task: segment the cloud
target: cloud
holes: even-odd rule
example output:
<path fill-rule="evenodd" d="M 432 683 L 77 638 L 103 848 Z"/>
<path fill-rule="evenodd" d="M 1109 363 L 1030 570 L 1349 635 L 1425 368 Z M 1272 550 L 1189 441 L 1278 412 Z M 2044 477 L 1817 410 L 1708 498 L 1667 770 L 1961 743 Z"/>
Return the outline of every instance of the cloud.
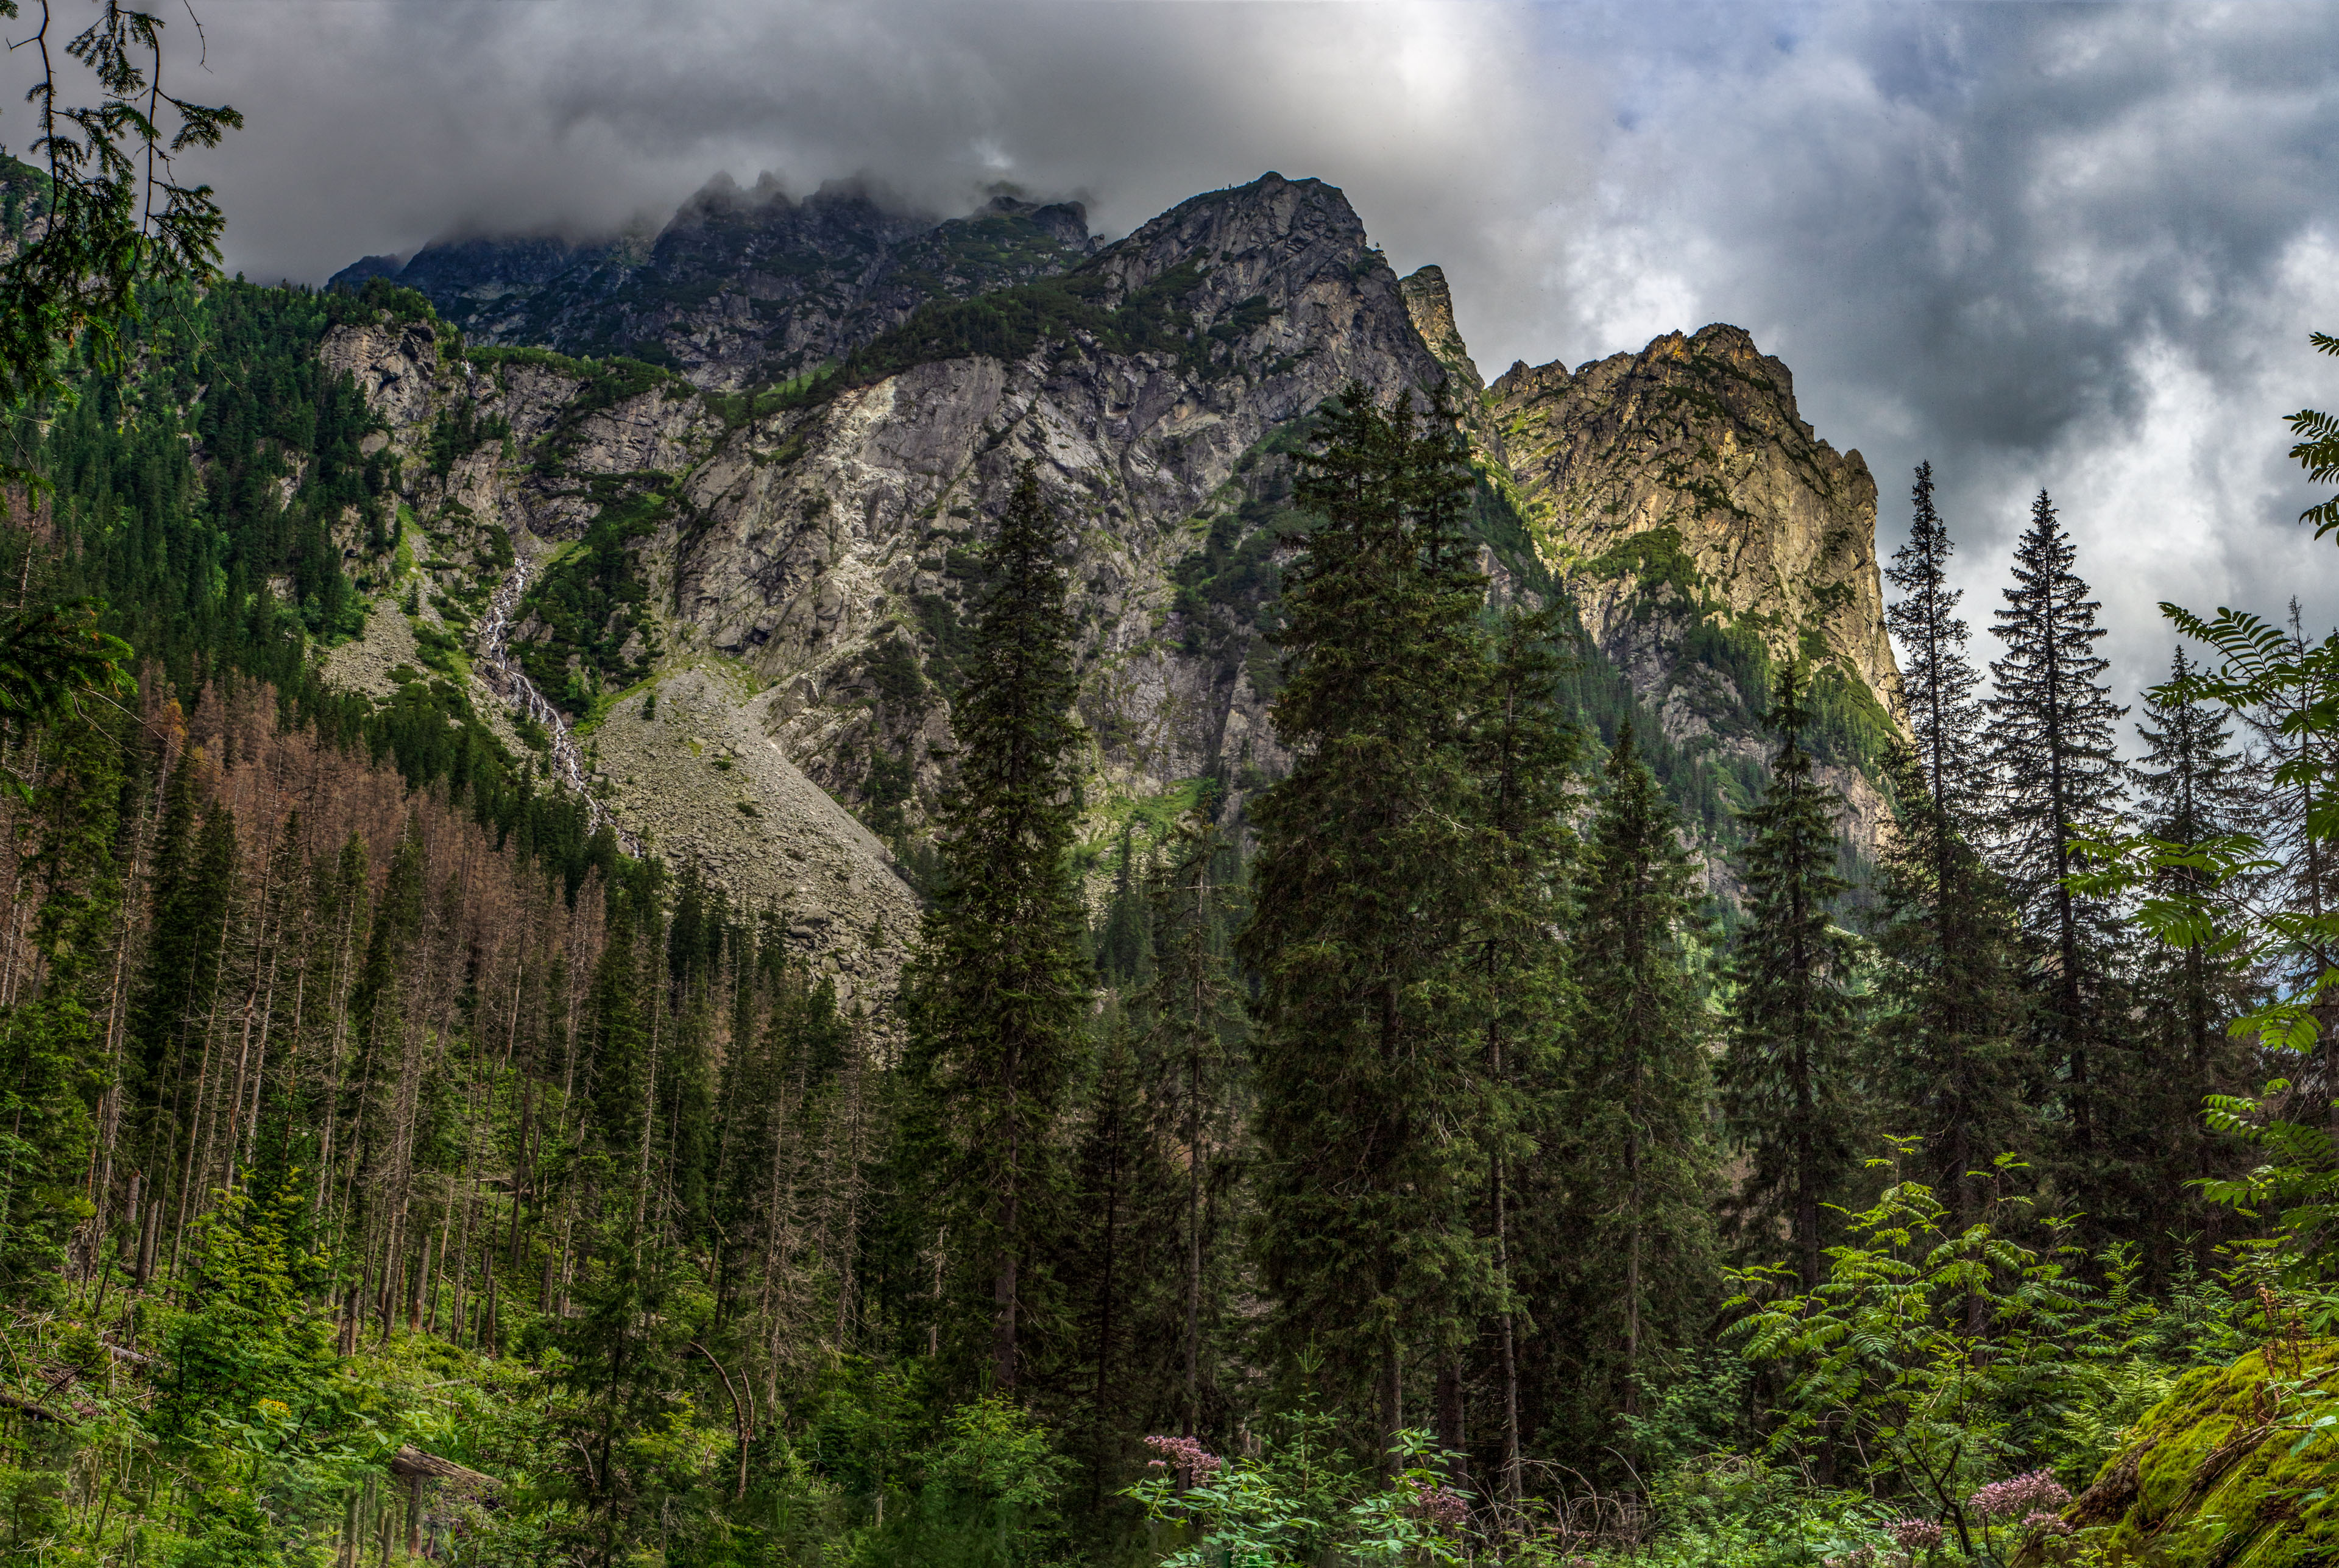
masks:
<path fill-rule="evenodd" d="M 1999 603 L 2010 546 L 2039 487 L 2052 491 L 2105 608 L 2106 646 L 2125 691 L 2159 677 L 2172 640 L 2157 602 L 2280 608 L 2295 593 L 2313 625 L 2339 622 L 2339 554 L 2294 522 L 2310 495 L 2287 460 L 2280 416 L 2307 401 L 2339 401 L 2339 367 L 2308 351 L 2305 332 L 2339 321 L 2333 246 L 2339 234 L 2339 15 L 2321 6 L 1864 5 L 1680 9 L 1591 35 L 1570 12 L 1552 13 L 1552 43 L 1575 49 L 1616 94 L 1592 187 L 1539 215 L 1555 242 L 1548 290 L 1572 357 L 1633 349 L 1659 329 L 1732 320 L 1792 366 L 1803 414 L 1839 447 L 1860 447 L 1879 478 L 1888 551 L 1905 530 L 1907 474 L 1920 458 L 1935 461 L 1978 635 Z"/>
<path fill-rule="evenodd" d="M 213 93 L 245 109 L 251 126 L 215 161 L 217 184 L 232 212 L 231 261 L 253 274 L 319 279 L 363 251 L 407 251 L 446 231 L 606 232 L 646 214 L 657 220 L 720 169 L 748 183 L 765 170 L 798 195 L 834 177 L 866 176 L 909 204 L 941 212 L 969 210 L 982 187 L 1004 178 L 1040 194 L 1083 196 L 1105 230 L 1121 232 L 1198 191 L 1244 182 L 1270 168 L 1343 183 L 1385 242 L 1428 251 L 1496 215 L 1546 204 L 1586 169 L 1589 122 L 1567 65 L 1536 58 L 1528 13 L 1481 5 L 970 4 L 936 0 L 701 0 L 654 6 L 602 0 L 530 4 L 282 4 L 272 0 L 208 0 Z"/>
<path fill-rule="evenodd" d="M 1860 448 L 1880 478 L 1886 549 L 1898 541 L 1908 468 L 1935 461 L 1979 631 L 1997 601 L 2009 542 L 2038 486 L 2053 490 L 2102 598 L 2123 685 L 2151 679 L 2166 660 L 2158 599 L 2276 608 L 2295 591 L 2318 626 L 2339 620 L 2339 555 L 2290 521 L 2309 498 L 2283 458 L 2282 412 L 2339 397 L 2339 367 L 2304 350 L 2308 327 L 2338 323 L 2339 12 L 2319 5 L 1578 4 L 994 4 L 982 0 L 382 0 L 334 4 L 206 0 L 210 74 L 174 62 L 181 89 L 242 107 L 250 125 L 202 167 L 230 210 L 229 263 L 255 277 L 317 280 L 361 253 L 407 251 L 448 231 L 601 232 L 662 217 L 717 170 L 806 192 L 827 178 L 862 175 L 919 207 L 964 211 L 993 180 L 1087 200 L 1099 227 L 1119 233 L 1189 194 L 1275 169 L 1340 183 L 1401 270 L 1436 260 L 1454 281 L 1458 321 L 1482 365 L 1593 358 L 1716 319 L 1739 322 L 1793 367 L 1805 416 L 1837 446 Z M 0 135 L 20 126 L 21 54 L 0 62 Z"/>

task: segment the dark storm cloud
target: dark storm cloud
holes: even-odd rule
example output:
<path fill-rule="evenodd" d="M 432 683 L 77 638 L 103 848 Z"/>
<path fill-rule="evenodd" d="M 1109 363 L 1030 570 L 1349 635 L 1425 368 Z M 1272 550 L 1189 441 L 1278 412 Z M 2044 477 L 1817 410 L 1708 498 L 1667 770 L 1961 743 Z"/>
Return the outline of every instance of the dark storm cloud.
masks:
<path fill-rule="evenodd" d="M 2004 575 L 2004 549 L 2038 486 L 2054 490 L 2105 600 L 2124 679 L 2147 678 L 2166 655 L 2156 600 L 2275 606 L 2296 590 L 2320 623 L 2339 618 L 2339 555 L 2289 522 L 2305 498 L 2283 458 L 2279 414 L 2318 397 L 2339 402 L 2339 366 L 2304 350 L 2307 328 L 2339 322 L 2338 11 L 2318 5 L 995 5 L 969 0 L 550 0 L 207 1 L 211 74 L 189 91 L 237 103 L 251 123 L 205 168 L 232 213 L 228 259 L 255 277 L 319 279 L 348 261 L 458 231 L 600 232 L 662 217 L 718 169 L 804 193 L 828 177 L 867 176 L 909 205 L 962 211 L 992 181 L 1089 199 L 1094 222 L 1117 233 L 1190 193 L 1275 169 L 1341 183 L 1399 268 L 1442 261 L 1479 362 L 1579 360 L 1718 319 L 1740 322 L 1794 368 L 1805 415 L 1836 445 L 1863 449 L 1883 488 L 1887 548 L 1900 531 L 1908 467 L 1930 456 L 1965 549 L 1969 614 L 1984 625 Z M 10 106 L 0 136 L 25 136 Z"/>
<path fill-rule="evenodd" d="M 1566 63 L 1535 59 L 1525 14 L 1495 6 L 956 4 L 930 0 L 685 0 L 648 6 L 611 0 L 286 5 L 271 0 L 209 0 L 205 12 L 218 93 L 245 107 L 252 125 L 217 163 L 220 188 L 234 214 L 230 259 L 254 272 L 319 278 L 364 251 L 405 251 L 449 230 L 605 232 L 646 215 L 655 222 L 719 169 L 747 183 L 766 170 L 797 195 L 833 177 L 868 176 L 908 205 L 963 212 L 994 181 L 1089 199 L 1099 225 L 1123 231 L 1188 195 L 1277 169 L 1346 183 L 1378 234 L 1393 242 L 1468 226 L 1486 206 L 1527 210 L 1565 192 L 1586 122 Z"/>
<path fill-rule="evenodd" d="M 2308 496 L 2285 458 L 2281 413 L 2339 391 L 2339 367 L 2307 351 L 2306 330 L 2338 321 L 2339 15 L 2325 7 L 2245 5 L 1683 9 L 1577 43 L 1614 64 L 1615 111 L 1592 195 L 1545 211 L 1557 333 L 1589 354 L 1637 345 L 1656 330 L 1719 318 L 1741 322 L 1794 368 L 1805 415 L 1838 444 L 1861 447 L 1880 479 L 1888 549 L 1903 527 L 1909 467 L 1931 457 L 1964 551 L 1969 613 L 1979 629 L 1999 600 L 2008 543 L 2041 485 L 2054 493 L 2107 606 L 2107 645 L 2126 685 L 2156 677 L 2170 645 L 2156 601 L 2277 608 L 2295 592 L 2321 625 L 2339 617 L 2339 551 L 2312 542 L 2293 520 Z M 1564 47 L 1581 19 L 1555 14 L 1551 38 Z"/>

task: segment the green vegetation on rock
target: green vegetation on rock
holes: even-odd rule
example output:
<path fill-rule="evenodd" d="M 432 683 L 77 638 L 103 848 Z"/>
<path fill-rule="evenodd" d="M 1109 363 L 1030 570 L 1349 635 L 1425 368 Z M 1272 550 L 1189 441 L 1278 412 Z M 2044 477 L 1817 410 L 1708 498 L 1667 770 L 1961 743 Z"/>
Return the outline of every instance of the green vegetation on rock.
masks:
<path fill-rule="evenodd" d="M 2106 1465 L 2068 1514 L 2073 1524 L 2088 1528 L 2088 1543 L 2114 1563 L 2134 1562 L 2159 1568 L 2324 1568 L 2339 1560 L 2339 1343 L 2285 1335 L 2228 1365 L 2190 1371 L 2135 1428 L 2129 1444 Z"/>

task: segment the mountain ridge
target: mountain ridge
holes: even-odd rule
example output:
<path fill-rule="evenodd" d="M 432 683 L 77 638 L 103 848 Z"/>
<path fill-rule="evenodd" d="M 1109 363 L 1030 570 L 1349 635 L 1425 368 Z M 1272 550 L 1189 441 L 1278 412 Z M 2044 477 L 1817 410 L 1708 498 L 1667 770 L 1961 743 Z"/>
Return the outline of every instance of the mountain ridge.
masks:
<path fill-rule="evenodd" d="M 612 811 L 656 846 L 686 847 L 764 898 L 787 892 L 779 877 L 750 874 L 754 819 L 681 810 L 672 771 L 653 764 L 657 694 L 695 669 L 694 703 L 724 691 L 780 760 L 913 852 L 941 790 L 957 646 L 982 574 L 979 543 L 1012 473 L 1029 460 L 1073 534 L 1096 830 L 1214 776 L 1232 806 L 1287 764 L 1269 725 L 1275 582 L 1308 520 L 1290 508 L 1289 463 L 1315 409 L 1356 380 L 1384 399 L 1450 380 L 1474 444 L 1484 559 L 1498 597 L 1564 596 L 1584 615 L 1591 678 L 1630 685 L 1603 702 L 1639 702 L 1700 783 L 1711 881 L 1726 888 L 1727 808 L 1760 781 L 1760 676 L 1768 657 L 1813 652 L 1863 692 L 1868 729 L 1892 725 L 1889 644 L 1861 643 L 1851 625 L 1876 602 L 1872 488 L 1855 455 L 1838 459 L 1793 412 L 1791 381 L 1736 328 L 1675 335 L 1573 375 L 1557 366 L 1480 381 L 1436 268 L 1399 280 L 1337 187 L 1276 175 L 1194 197 L 1058 271 L 964 299 L 935 296 L 855 346 L 864 373 L 732 396 L 710 374 L 594 363 L 410 327 L 397 338 L 345 327 L 329 350 L 390 419 L 412 512 L 429 528 L 500 528 L 538 572 L 516 619 L 515 646 L 547 695 L 561 694 L 596 747 Z M 1857 847 L 1872 855 L 1883 803 L 1854 747 L 1831 761 Z M 1641 497 L 1624 523 L 1603 532 L 1569 498 L 1595 479 Z M 1716 356 L 1749 379 L 1734 404 L 1683 379 Z M 450 456 L 439 433 L 449 428 L 509 430 Z M 1652 572 L 1649 546 L 1672 531 L 1682 564 Z M 1858 534 L 1850 551 L 1801 548 L 1812 531 Z M 1717 432 L 1737 466 L 1713 469 L 1698 452 Z M 1767 599 L 1747 560 L 1781 563 Z M 541 320 L 587 308 L 543 295 Z M 1726 524 L 1741 535 L 1734 556 L 1708 536 Z"/>
<path fill-rule="evenodd" d="M 354 287 L 375 276 L 417 290 L 472 340 L 492 344 L 534 344 L 573 354 L 626 354 L 678 370 L 699 385 L 724 391 L 806 372 L 899 324 L 928 300 L 967 297 L 1063 271 L 1096 250 L 1079 202 L 1033 203 L 1002 189 L 965 218 L 940 218 L 898 208 L 859 182 L 832 182 L 798 202 L 767 175 L 747 190 L 719 177 L 685 202 L 660 230 L 582 242 L 554 237 L 454 237 L 431 242 L 405 261 L 371 256 L 334 275 L 327 287 Z"/>

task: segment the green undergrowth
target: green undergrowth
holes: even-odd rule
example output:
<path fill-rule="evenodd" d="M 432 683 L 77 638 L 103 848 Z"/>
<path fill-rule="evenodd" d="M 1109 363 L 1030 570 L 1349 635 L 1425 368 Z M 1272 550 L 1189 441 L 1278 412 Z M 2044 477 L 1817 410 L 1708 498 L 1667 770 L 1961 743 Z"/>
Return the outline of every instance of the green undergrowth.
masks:
<path fill-rule="evenodd" d="M 637 542 L 655 532 L 671 505 L 671 494 L 652 476 L 616 476 L 587 480 L 588 493 L 600 509 L 580 544 L 552 561 L 522 599 L 519 620 L 538 619 L 546 628 L 543 636 L 517 645 L 518 656 L 530 679 L 548 698 L 575 716 L 585 717 L 605 692 L 630 688 L 648 676 L 657 654 L 657 638 L 636 553 Z"/>
<path fill-rule="evenodd" d="M 1199 776 L 1175 782 L 1158 793 L 1147 795 L 1115 794 L 1093 807 L 1083 823 L 1084 840 L 1074 852 L 1080 872 L 1085 876 L 1117 853 L 1126 838 L 1139 853 L 1164 842 L 1201 799 L 1202 793 L 1213 781 Z"/>

